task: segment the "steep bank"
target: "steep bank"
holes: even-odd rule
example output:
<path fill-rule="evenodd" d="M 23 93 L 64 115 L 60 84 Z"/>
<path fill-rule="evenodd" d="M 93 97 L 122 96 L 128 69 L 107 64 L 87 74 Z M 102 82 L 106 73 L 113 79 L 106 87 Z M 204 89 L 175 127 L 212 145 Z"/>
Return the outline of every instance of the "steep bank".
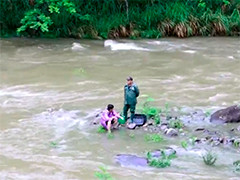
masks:
<path fill-rule="evenodd" d="M 119 38 L 157 38 L 169 36 L 181 37 L 179 38 L 194 36 L 239 36 L 240 30 L 240 0 L 190 0 L 186 1 L 172 0 L 173 1 L 161 0 L 93 0 L 86 1 L 80 0 L 21 0 L 13 1 L 0 1 L 0 25 L 2 37 L 16 36 L 37 37 L 64 37 L 85 38 L 96 39 Z"/>

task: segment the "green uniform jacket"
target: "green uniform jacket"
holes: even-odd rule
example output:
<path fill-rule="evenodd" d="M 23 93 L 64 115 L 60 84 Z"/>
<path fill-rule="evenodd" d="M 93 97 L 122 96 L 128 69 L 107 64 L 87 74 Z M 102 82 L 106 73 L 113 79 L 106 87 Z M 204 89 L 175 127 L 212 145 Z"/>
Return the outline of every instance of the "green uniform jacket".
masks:
<path fill-rule="evenodd" d="M 139 96 L 139 90 L 136 84 L 134 84 L 131 86 L 125 85 L 124 88 L 124 104 L 135 105 L 136 105 L 137 101 L 137 97 Z"/>

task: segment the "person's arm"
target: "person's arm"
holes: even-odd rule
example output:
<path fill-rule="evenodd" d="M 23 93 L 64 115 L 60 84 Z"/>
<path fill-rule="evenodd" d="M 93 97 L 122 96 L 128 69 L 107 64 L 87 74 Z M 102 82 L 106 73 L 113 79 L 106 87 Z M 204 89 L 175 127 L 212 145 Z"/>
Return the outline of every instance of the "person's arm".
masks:
<path fill-rule="evenodd" d="M 115 117 L 123 119 L 124 118 L 120 116 L 120 114 L 115 111 L 113 111 L 113 114 Z"/>
<path fill-rule="evenodd" d="M 136 97 L 138 97 L 140 93 L 138 88 L 139 87 L 135 85 L 135 89 Z"/>
<path fill-rule="evenodd" d="M 105 121 L 109 121 L 110 119 L 108 116 L 108 114 L 105 110 L 103 113 L 103 117 Z"/>

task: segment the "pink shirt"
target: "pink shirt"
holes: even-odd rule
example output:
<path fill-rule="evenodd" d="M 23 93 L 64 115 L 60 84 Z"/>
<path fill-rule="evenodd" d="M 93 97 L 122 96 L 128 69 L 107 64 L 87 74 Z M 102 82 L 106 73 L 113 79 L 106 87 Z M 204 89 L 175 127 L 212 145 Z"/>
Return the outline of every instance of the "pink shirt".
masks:
<path fill-rule="evenodd" d="M 114 117 L 119 118 L 120 116 L 117 112 L 113 110 L 114 111 L 110 112 L 106 109 L 102 112 L 101 118 L 101 122 L 105 122 L 112 119 Z"/>

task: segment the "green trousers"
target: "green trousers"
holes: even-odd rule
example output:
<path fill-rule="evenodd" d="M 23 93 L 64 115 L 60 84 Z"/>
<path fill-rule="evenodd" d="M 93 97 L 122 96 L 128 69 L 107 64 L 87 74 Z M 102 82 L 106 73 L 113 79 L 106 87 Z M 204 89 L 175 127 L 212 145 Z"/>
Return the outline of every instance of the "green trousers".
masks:
<path fill-rule="evenodd" d="M 127 120 L 128 110 L 130 109 L 131 116 L 130 117 L 130 122 L 132 123 L 133 122 L 133 118 L 135 114 L 135 112 L 136 104 L 130 104 L 132 105 L 128 104 L 125 104 L 123 110 L 123 114 L 126 122 Z"/>

